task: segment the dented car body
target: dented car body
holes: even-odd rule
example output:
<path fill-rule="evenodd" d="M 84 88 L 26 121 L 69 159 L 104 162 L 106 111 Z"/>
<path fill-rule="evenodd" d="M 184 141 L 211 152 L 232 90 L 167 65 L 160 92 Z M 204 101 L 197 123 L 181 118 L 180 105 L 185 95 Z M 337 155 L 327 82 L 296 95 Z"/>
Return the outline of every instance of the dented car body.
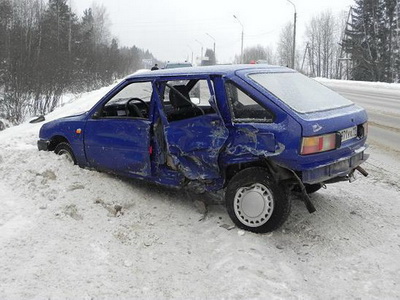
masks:
<path fill-rule="evenodd" d="M 154 182 L 173 187 L 190 187 L 199 192 L 224 190 L 229 214 L 238 227 L 257 232 L 266 232 L 276 229 L 285 221 L 290 210 L 289 192 L 296 191 L 301 194 L 309 209 L 314 210 L 307 193 L 315 191 L 324 184 L 349 179 L 362 162 L 366 161 L 367 116 L 365 110 L 314 81 L 288 68 L 263 65 L 236 65 L 186 68 L 145 72 L 127 77 L 107 94 L 90 110 L 84 114 L 63 118 L 44 124 L 40 131 L 39 149 L 68 155 L 78 165 Z"/>

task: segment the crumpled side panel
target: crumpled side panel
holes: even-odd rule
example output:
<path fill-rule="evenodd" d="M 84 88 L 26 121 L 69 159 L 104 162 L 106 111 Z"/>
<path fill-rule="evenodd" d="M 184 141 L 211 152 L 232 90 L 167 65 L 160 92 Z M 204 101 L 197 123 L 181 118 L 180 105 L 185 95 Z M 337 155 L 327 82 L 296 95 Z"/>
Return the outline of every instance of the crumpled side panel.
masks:
<path fill-rule="evenodd" d="M 229 131 L 225 128 L 223 123 L 217 115 L 213 114 L 174 122 L 169 125 L 166 129 L 167 142 L 168 150 L 177 168 L 188 178 L 192 180 L 202 180 L 213 179 L 221 177 L 218 161 L 220 151 L 228 137 Z"/>
<path fill-rule="evenodd" d="M 257 157 L 265 157 L 274 156 L 280 154 L 284 150 L 284 146 L 276 142 L 274 133 L 270 132 L 261 131 L 251 125 L 247 125 L 240 128 L 237 128 L 236 133 L 232 138 L 227 147 L 226 151 L 225 151 L 227 155 L 237 156 L 246 155 L 250 154 Z"/>

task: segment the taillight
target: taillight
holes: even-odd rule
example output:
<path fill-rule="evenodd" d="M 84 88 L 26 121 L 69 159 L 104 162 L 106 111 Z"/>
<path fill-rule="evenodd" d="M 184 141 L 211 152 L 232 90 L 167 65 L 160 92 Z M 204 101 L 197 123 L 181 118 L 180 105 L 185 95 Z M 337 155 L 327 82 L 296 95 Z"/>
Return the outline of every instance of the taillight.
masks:
<path fill-rule="evenodd" d="M 360 125 L 358 125 L 357 131 L 357 135 L 359 138 L 363 138 L 367 136 L 368 134 L 368 122 L 366 122 Z"/>
<path fill-rule="evenodd" d="M 304 155 L 322 152 L 332 150 L 338 147 L 338 141 L 340 144 L 340 137 L 338 140 L 338 137 L 336 133 L 331 133 L 333 134 L 328 134 L 319 136 L 307 137 L 303 137 L 302 142 L 301 150 L 301 154 Z"/>

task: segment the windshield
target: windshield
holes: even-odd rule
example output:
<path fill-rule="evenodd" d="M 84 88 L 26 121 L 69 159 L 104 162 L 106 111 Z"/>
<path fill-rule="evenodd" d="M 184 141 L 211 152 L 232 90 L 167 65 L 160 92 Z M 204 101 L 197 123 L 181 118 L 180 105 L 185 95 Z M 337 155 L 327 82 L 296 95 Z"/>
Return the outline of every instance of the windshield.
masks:
<path fill-rule="evenodd" d="M 306 113 L 327 110 L 347 106 L 353 104 L 351 101 L 334 92 L 321 84 L 299 73 L 261 73 L 257 74 L 251 74 L 249 77 L 273 94 L 294 110 L 300 113 Z"/>

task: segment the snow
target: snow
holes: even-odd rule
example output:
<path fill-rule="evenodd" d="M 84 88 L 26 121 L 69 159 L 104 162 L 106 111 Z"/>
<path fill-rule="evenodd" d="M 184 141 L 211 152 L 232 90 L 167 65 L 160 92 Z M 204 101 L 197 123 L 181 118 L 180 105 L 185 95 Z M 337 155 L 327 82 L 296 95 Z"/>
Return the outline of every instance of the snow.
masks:
<path fill-rule="evenodd" d="M 400 163 L 398 152 L 388 152 L 372 144 L 368 152 L 372 156 L 363 166 L 370 174 L 367 178 L 361 177 L 351 184 L 341 183 L 331 185 L 311 196 L 317 210 L 313 215 L 308 213 L 303 203 L 294 198 L 291 216 L 281 229 L 269 234 L 259 235 L 232 228 L 232 224 L 223 206 L 214 203 L 208 206 L 208 213 L 204 216 L 194 207 L 192 198 L 182 191 L 172 190 L 137 181 L 121 178 L 71 165 L 63 158 L 48 152 L 38 151 L 36 145 L 40 124 L 25 124 L 0 131 L 0 299 L 110 299 L 121 298 L 154 299 L 176 298 L 181 299 L 379 299 L 397 299 L 400 294 Z M 87 110 L 111 88 L 107 87 L 99 90 L 66 100 L 64 105 L 47 116 L 47 120 Z"/>
<path fill-rule="evenodd" d="M 400 92 L 400 84 L 396 83 L 376 82 L 357 81 L 349 80 L 350 81 L 342 80 L 329 79 L 325 78 L 318 77 L 314 79 L 322 83 L 328 83 L 333 86 L 334 85 L 345 87 L 351 86 L 352 87 L 360 88 L 364 90 L 368 89 L 372 90 L 373 89 L 381 89 L 392 90 L 396 92 Z"/>

